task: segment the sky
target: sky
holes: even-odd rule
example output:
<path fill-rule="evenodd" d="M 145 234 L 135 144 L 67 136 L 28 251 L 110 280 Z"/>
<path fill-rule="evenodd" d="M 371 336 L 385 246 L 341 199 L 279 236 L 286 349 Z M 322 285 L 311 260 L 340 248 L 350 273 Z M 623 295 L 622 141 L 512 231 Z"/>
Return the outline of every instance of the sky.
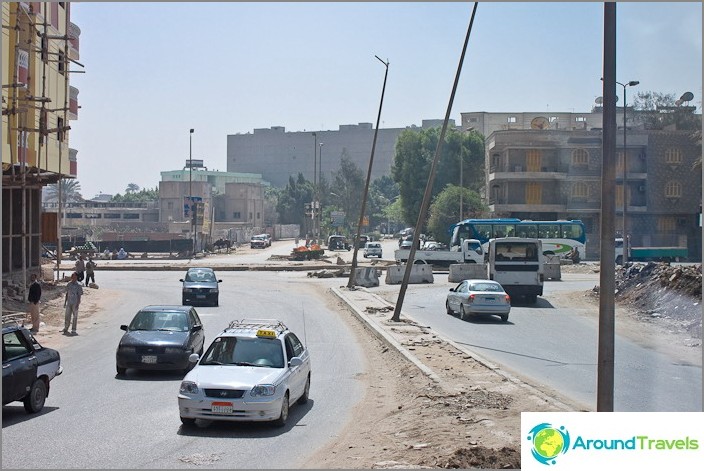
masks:
<path fill-rule="evenodd" d="M 70 20 L 80 28 L 80 65 L 72 65 L 71 84 L 79 89 L 79 117 L 71 123 L 70 146 L 78 151 L 78 178 L 83 196 L 89 200 L 100 193 L 123 194 L 130 182 L 147 189 L 157 188 L 162 171 L 182 169 L 192 149 L 192 159 L 202 159 L 209 170 L 226 171 L 227 135 L 252 132 L 256 128 L 282 126 L 288 131 L 337 130 L 340 124 L 376 123 L 385 70 L 378 57 L 389 63 L 380 128 L 400 128 L 445 117 L 473 7 L 472 2 L 317 2 L 313 3 L 167 2 L 73 2 Z M 604 5 L 596 2 L 479 2 L 450 117 L 459 125 L 462 112 L 588 112 L 602 92 Z M 702 83 L 702 4 L 698 2 L 617 2 L 617 82 L 640 81 L 640 85 L 628 89 L 628 104 L 639 90 L 681 95 L 688 90 L 694 94 L 693 104 L 701 111 Z"/>

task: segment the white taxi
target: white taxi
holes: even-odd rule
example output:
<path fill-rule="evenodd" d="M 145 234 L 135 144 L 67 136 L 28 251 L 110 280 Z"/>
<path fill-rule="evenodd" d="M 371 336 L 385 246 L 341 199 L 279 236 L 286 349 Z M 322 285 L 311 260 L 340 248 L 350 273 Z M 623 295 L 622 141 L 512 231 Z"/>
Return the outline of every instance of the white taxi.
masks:
<path fill-rule="evenodd" d="M 279 426 L 284 426 L 288 418 L 290 405 L 296 402 L 303 404 L 308 401 L 311 370 L 309 352 L 295 334 L 280 321 L 274 320 L 243 319 L 234 321 L 214 339 L 202 358 L 193 353 L 189 359 L 198 364 L 183 378 L 178 395 L 180 418 L 184 426 L 193 426 L 197 419 L 231 421 L 270 421 Z"/>

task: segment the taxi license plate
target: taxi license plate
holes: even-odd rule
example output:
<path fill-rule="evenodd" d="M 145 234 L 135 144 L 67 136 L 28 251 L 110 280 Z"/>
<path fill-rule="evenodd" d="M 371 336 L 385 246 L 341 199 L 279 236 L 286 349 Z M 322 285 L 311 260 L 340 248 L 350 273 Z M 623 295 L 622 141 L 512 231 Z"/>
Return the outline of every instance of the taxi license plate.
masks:
<path fill-rule="evenodd" d="M 231 414 L 233 411 L 233 404 L 230 402 L 213 402 L 211 405 L 211 411 L 214 413 Z"/>
<path fill-rule="evenodd" d="M 142 363 L 152 364 L 156 364 L 157 362 L 157 357 L 153 355 L 148 355 L 150 356 L 142 356 Z"/>
<path fill-rule="evenodd" d="M 205 295 L 201 294 L 196 295 L 196 298 L 199 299 L 204 299 L 205 297 Z"/>
<path fill-rule="evenodd" d="M 485 301 L 490 302 L 490 303 L 495 301 L 495 298 L 493 297 L 487 297 L 486 296 Z"/>

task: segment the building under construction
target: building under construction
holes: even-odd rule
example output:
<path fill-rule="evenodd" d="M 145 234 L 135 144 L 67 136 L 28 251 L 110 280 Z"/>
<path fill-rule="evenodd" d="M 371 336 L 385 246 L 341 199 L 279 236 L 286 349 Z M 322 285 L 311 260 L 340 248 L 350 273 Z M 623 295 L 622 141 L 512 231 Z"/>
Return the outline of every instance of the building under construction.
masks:
<path fill-rule="evenodd" d="M 80 29 L 70 21 L 71 2 L 2 2 L 2 275 L 4 283 L 13 282 L 23 285 L 30 272 L 39 272 L 43 243 L 57 244 L 60 249 L 60 219 L 54 214 L 43 215 L 41 201 L 42 188 L 65 178 L 75 178 L 77 173 L 76 150 L 70 148 L 70 121 L 78 118 L 78 90 L 70 85 L 70 73 L 82 72 L 82 66 L 79 62 L 79 41 Z"/>

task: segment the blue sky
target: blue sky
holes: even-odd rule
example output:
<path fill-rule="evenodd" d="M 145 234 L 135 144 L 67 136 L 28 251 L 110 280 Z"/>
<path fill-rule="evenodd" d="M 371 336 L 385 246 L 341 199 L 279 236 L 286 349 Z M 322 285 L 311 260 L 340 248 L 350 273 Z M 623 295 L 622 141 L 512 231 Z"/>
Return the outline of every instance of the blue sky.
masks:
<path fill-rule="evenodd" d="M 468 2 L 319 3 L 79 2 L 72 4 L 72 21 L 81 28 L 80 59 L 86 74 L 72 74 L 72 85 L 79 88 L 79 120 L 72 122 L 71 147 L 78 149 L 79 177 L 83 196 L 122 193 L 130 182 L 145 188 L 157 188 L 161 171 L 182 168 L 189 153 L 189 129 L 193 127 L 193 159 L 203 159 L 208 169 L 226 170 L 226 135 L 282 125 L 288 131 L 337 130 L 340 124 L 376 123 L 385 67 L 374 56 L 390 61 L 381 127 L 405 127 L 445 115 L 473 5 Z M 461 112 L 589 111 L 601 90 L 603 43 L 603 4 L 588 2 L 521 3 L 515 2 L 484 2 L 478 8 L 451 116 L 459 124 Z M 617 81 L 639 80 L 640 86 L 627 90 L 629 104 L 638 90 L 676 94 L 691 91 L 701 112 L 702 80 L 702 3 L 696 3 L 618 2 L 617 7 Z"/>

